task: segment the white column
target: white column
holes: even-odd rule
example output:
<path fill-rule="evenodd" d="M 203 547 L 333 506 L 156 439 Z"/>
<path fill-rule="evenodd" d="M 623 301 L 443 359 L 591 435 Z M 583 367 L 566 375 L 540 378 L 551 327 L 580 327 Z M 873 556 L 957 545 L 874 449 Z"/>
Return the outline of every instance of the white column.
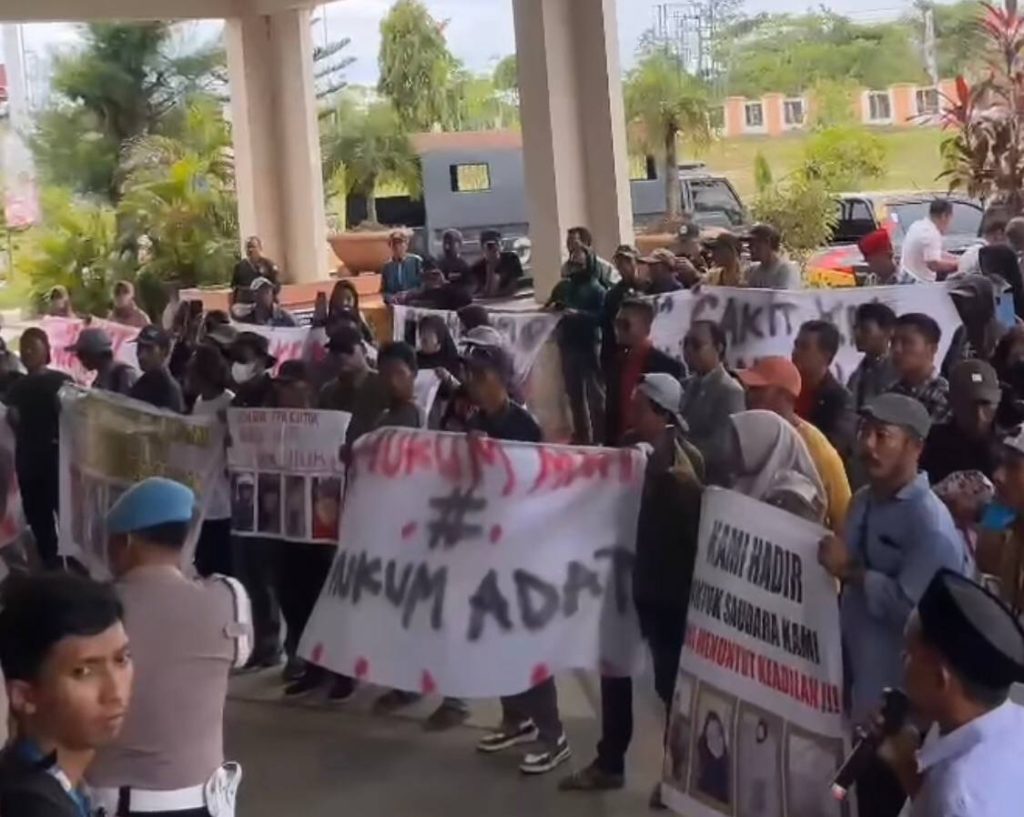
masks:
<path fill-rule="evenodd" d="M 288 282 L 316 281 L 326 276 L 326 232 L 317 113 L 314 87 L 309 10 L 302 9 L 228 19 L 225 32 L 231 94 L 231 108 L 241 240 L 252 234 L 261 236 L 266 254 L 278 262 Z"/>
<path fill-rule="evenodd" d="M 634 239 L 617 28 L 616 0 L 514 0 L 515 21 L 526 180 L 536 298 L 544 301 L 558 278 L 566 229 L 580 224 L 593 232 L 598 253 L 609 259 L 617 244 Z"/>

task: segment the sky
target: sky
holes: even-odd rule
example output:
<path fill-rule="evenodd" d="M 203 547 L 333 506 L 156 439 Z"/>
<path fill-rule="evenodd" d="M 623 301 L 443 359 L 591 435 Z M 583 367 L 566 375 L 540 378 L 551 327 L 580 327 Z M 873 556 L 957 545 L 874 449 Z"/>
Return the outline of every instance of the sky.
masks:
<path fill-rule="evenodd" d="M 488 71 L 501 57 L 514 52 L 514 37 L 511 0 L 426 0 L 426 5 L 437 19 L 448 21 L 447 35 L 450 50 L 474 72 Z M 353 41 L 347 52 L 358 60 L 348 71 L 349 83 L 376 84 L 380 21 L 394 0 L 340 0 L 327 6 L 328 37 L 333 40 L 347 35 Z M 624 66 L 628 67 L 642 33 L 654 24 L 656 6 L 665 0 L 619 0 L 618 7 L 620 49 Z M 824 5 L 864 22 L 898 16 L 910 7 L 911 0 L 835 0 Z M 65 24 L 26 25 L 25 38 L 27 50 L 43 53 L 75 43 L 75 28 Z M 745 0 L 744 11 L 749 14 L 764 12 L 799 12 L 822 5 L 811 0 Z M 314 42 L 323 42 L 322 27 L 314 29 Z M 216 30 L 214 23 L 197 24 L 200 29 Z"/>

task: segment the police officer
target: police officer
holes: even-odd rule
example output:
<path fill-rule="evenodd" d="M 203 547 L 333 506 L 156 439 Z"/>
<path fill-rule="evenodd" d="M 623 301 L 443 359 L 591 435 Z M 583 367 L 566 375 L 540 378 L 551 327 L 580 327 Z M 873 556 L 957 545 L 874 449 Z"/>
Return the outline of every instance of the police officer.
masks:
<path fill-rule="evenodd" d="M 89 817 L 91 807 L 81 781 L 97 750 L 114 739 L 123 724 L 133 677 L 121 602 L 111 587 L 80 576 L 57 573 L 31 577 L 13 576 L 4 588 L 0 612 L 0 655 L 14 727 L 12 740 L 0 755 L 0 812 L 7 817 Z"/>
<path fill-rule="evenodd" d="M 906 730 L 883 747 L 883 756 L 891 763 L 912 802 L 911 817 L 1009 817 L 1021 814 L 1020 782 L 1024 773 L 1024 709 L 1009 700 L 1010 685 L 1024 681 L 1024 629 L 999 599 L 974 582 L 948 570 L 939 571 L 929 585 L 906 627 L 905 688 L 913 710 L 922 722 L 936 724 L 918 752 L 912 729 Z"/>
<path fill-rule="evenodd" d="M 110 562 L 122 603 L 135 667 L 135 697 L 119 738 L 99 753 L 88 775 L 97 802 L 117 817 L 158 812 L 193 817 L 231 817 L 241 770 L 237 765 L 223 762 L 223 715 L 230 669 L 244 665 L 250 651 L 251 619 L 247 596 L 238 581 L 217 576 L 205 581 L 192 581 L 181 572 L 182 553 L 195 511 L 195 497 L 186 486 L 163 478 L 150 478 L 132 487 L 113 505 L 107 516 Z"/>

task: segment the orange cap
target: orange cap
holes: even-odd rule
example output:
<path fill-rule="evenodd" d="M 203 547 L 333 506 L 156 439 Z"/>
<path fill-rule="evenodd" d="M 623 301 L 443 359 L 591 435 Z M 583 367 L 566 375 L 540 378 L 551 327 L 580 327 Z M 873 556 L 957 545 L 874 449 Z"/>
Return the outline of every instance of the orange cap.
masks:
<path fill-rule="evenodd" d="M 799 397 L 802 389 L 802 378 L 796 367 L 789 358 L 778 356 L 770 356 L 759 359 L 753 366 L 738 371 L 737 375 L 744 386 L 748 388 L 769 387 L 773 386 L 781 388 L 789 393 L 795 398 Z"/>

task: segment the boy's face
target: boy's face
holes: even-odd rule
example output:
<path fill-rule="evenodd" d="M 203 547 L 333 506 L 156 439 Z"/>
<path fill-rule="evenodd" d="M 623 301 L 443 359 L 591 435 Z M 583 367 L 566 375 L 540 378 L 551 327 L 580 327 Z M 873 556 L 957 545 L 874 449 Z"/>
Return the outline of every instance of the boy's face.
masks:
<path fill-rule="evenodd" d="M 383 362 L 380 367 L 380 374 L 386 385 L 388 393 L 392 400 L 397 402 L 406 401 L 412 401 L 414 397 L 415 374 L 404 361 L 391 359 Z"/>
<path fill-rule="evenodd" d="M 31 724 L 31 734 L 50 739 L 65 748 L 78 751 L 100 748 L 114 740 L 120 731 L 130 698 L 133 670 L 126 632 L 120 622 L 95 636 L 70 636 L 60 640 L 52 647 L 36 678 L 30 681 L 16 680 L 8 681 L 8 692 L 12 711 L 18 719 Z"/>

